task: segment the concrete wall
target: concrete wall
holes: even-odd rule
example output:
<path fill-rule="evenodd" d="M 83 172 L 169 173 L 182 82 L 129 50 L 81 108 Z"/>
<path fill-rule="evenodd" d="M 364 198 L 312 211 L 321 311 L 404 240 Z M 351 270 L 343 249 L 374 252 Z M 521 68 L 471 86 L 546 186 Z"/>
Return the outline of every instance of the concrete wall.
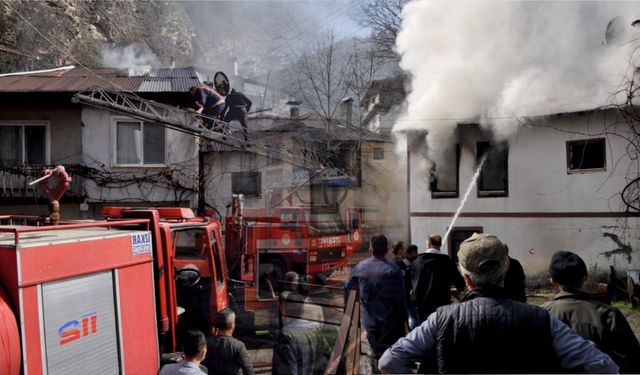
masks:
<path fill-rule="evenodd" d="M 283 198 L 299 187 L 290 200 L 282 202 L 280 206 L 294 205 L 305 203 L 326 204 L 325 195 L 332 201 L 340 201 L 341 213 L 348 207 L 362 207 L 365 213 L 365 229 L 369 235 L 375 232 L 381 232 L 388 236 L 391 241 L 403 240 L 408 242 L 409 236 L 408 216 L 406 158 L 394 153 L 394 145 L 389 142 L 365 142 L 362 149 L 362 186 L 351 188 L 333 188 L 304 184 L 306 177 L 295 173 L 296 166 L 284 162 L 269 166 L 266 158 L 255 154 L 235 152 L 217 152 L 208 154 L 206 158 L 207 188 L 206 200 L 224 216 L 231 201 L 233 172 L 250 171 L 260 171 L 262 178 L 262 192 L 260 197 L 245 197 L 245 206 L 252 208 L 266 208 L 274 195 L 279 195 Z M 384 148 L 384 160 L 373 160 L 373 148 Z"/>
<path fill-rule="evenodd" d="M 393 142 L 363 142 L 362 147 L 361 165 L 362 171 L 362 188 L 350 192 L 348 200 L 352 201 L 351 206 L 362 207 L 364 211 L 364 223 L 366 231 L 365 236 L 380 232 L 386 235 L 391 242 L 400 241 L 409 242 L 406 157 L 395 152 Z M 374 160 L 374 149 L 383 149 L 383 159 Z"/>
<path fill-rule="evenodd" d="M 43 106 L 36 109 L 32 106 L 20 106 L 2 107 L 0 111 L 0 122 L 25 121 L 35 121 L 49 123 L 50 160 L 51 164 L 78 163 L 82 160 L 81 115 L 80 107 L 68 105 L 70 106 L 49 107 Z"/>
<path fill-rule="evenodd" d="M 121 173 L 126 176 L 143 176 L 173 170 L 173 177 L 179 180 L 182 185 L 197 187 L 197 155 L 198 145 L 196 137 L 170 129 L 166 129 L 166 166 L 117 167 L 113 165 L 113 159 L 115 136 L 113 130 L 114 119 L 127 119 L 125 117 L 94 108 L 86 107 L 82 111 L 82 132 L 83 154 L 82 162 L 88 166 L 100 169 L 105 168 L 114 173 Z M 85 185 L 88 200 L 108 201 L 141 202 L 170 202 L 176 199 L 175 189 L 163 188 L 151 183 L 136 183 L 107 186 L 100 186 L 88 178 Z M 197 195 L 193 193 L 189 198 L 191 202 L 191 207 L 196 207 Z"/>
<path fill-rule="evenodd" d="M 529 276 L 544 273 L 550 257 L 557 250 L 577 251 L 591 267 L 605 268 L 612 264 L 619 270 L 640 267 L 640 259 L 632 255 L 631 263 L 625 253 L 608 257 L 605 253 L 630 246 L 635 250 L 640 244 L 637 218 L 627 218 L 621 214 L 622 206 L 619 194 L 625 185 L 625 178 L 630 162 L 625 156 L 626 142 L 620 137 L 600 135 L 604 128 L 619 120 L 610 112 L 549 116 L 536 125 L 521 126 L 515 135 L 509 139 L 508 172 L 508 197 L 479 198 L 473 189 L 454 227 L 482 227 L 484 232 L 497 234 L 510 247 L 510 255 L 520 260 Z M 429 233 L 445 234 L 476 169 L 475 142 L 490 140 L 475 127 L 460 125 L 458 134 L 461 147 L 461 157 L 459 177 L 459 198 L 432 199 L 429 191 L 428 176 L 424 167 L 424 153 L 416 148 L 410 153 L 410 187 L 411 233 L 413 242 L 423 244 Z M 606 137 L 606 170 L 578 173 L 567 173 L 566 141 Z M 445 243 L 443 249 L 448 250 L 449 244 Z"/>

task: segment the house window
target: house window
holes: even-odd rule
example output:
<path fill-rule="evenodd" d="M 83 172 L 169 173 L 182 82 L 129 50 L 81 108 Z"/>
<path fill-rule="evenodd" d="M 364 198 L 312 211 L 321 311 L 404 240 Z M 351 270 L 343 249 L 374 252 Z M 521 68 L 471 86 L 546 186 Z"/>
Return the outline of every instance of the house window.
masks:
<path fill-rule="evenodd" d="M 116 140 L 115 160 L 117 165 L 161 165 L 165 164 L 165 157 L 166 141 L 165 128 L 161 125 L 148 122 L 134 121 L 117 121 L 115 126 Z"/>
<path fill-rule="evenodd" d="M 459 183 L 458 179 L 460 159 L 460 148 L 458 144 L 456 147 L 447 150 L 438 167 L 434 162 L 431 169 L 431 178 L 430 187 L 432 199 L 439 198 L 457 198 L 459 195 Z"/>
<path fill-rule="evenodd" d="M 267 158 L 267 166 L 276 166 L 281 164 L 282 163 L 283 153 L 284 147 L 280 144 L 272 144 L 274 145 L 267 146 L 268 153 Z"/>
<path fill-rule="evenodd" d="M 575 141 L 569 141 L 566 143 L 567 157 L 567 173 L 590 171 L 604 171 L 606 168 L 606 153 L 605 138 L 599 138 L 597 139 L 587 139 Z"/>
<path fill-rule="evenodd" d="M 48 163 L 47 150 L 47 126 L 40 124 L 36 125 L 12 123 L 13 124 L 0 124 L 0 165 L 44 165 Z"/>
<path fill-rule="evenodd" d="M 384 149 L 382 148 L 373 148 L 373 160 L 384 160 Z"/>
<path fill-rule="evenodd" d="M 506 146 L 500 146 L 494 145 L 488 142 L 477 142 L 477 162 L 478 166 L 486 154 L 486 159 L 484 163 L 477 182 L 478 197 L 504 197 L 508 196 L 508 150 Z"/>
<path fill-rule="evenodd" d="M 457 264 L 458 260 L 458 253 L 461 243 L 470 237 L 475 233 L 483 233 L 483 227 L 453 227 L 449 235 L 448 247 L 450 256 Z"/>
<path fill-rule="evenodd" d="M 261 183 L 261 172 L 233 172 L 232 175 L 232 194 L 242 194 L 249 197 L 260 197 L 262 188 Z"/>

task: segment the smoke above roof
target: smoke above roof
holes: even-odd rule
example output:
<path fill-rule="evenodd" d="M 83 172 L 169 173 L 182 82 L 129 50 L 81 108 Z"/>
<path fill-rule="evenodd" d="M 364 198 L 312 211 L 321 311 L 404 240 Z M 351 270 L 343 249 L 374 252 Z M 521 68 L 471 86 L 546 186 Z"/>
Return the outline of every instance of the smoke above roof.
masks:
<path fill-rule="evenodd" d="M 152 53 L 148 51 L 144 51 L 141 46 L 134 44 L 123 47 L 106 47 L 101 50 L 101 60 L 102 66 L 120 69 L 127 72 L 128 76 L 142 76 L 150 72 L 153 67 L 159 67 L 160 65 L 159 59 Z"/>
<path fill-rule="evenodd" d="M 407 4 L 402 13 L 402 27 L 397 39 L 397 49 L 401 56 L 401 67 L 412 76 L 405 114 L 397 120 L 394 131 L 413 129 L 427 130 L 430 156 L 437 160 L 444 147 L 451 147 L 455 124 L 463 122 L 475 122 L 490 130 L 497 140 L 507 139 L 516 132 L 518 118 L 590 109 L 609 104 L 619 99 L 612 94 L 631 70 L 632 49 L 639 45 L 640 32 L 630 24 L 640 16 L 639 3 L 623 2 L 527 2 L 495 1 L 425 2 L 415 1 Z M 616 30 L 607 29 L 608 22 L 615 24 Z"/>

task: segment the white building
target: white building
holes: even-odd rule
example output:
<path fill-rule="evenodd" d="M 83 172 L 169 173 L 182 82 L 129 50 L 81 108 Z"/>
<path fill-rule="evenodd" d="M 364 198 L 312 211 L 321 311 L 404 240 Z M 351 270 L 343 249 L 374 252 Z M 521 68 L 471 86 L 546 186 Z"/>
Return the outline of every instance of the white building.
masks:
<path fill-rule="evenodd" d="M 491 150 L 477 182 L 443 246 L 443 250 L 455 257 L 459 244 L 473 232 L 493 233 L 508 244 L 511 256 L 521 261 L 529 278 L 544 277 L 551 255 L 558 250 L 574 251 L 583 257 L 589 266 L 605 270 L 612 264 L 619 271 L 640 267 L 640 260 L 632 252 L 640 246 L 637 210 L 627 209 L 620 196 L 627 183 L 629 169 L 639 171 L 637 162 L 630 159 L 629 142 L 624 138 L 627 127 L 615 126 L 623 121 L 614 110 L 558 114 L 529 120 L 519 126 L 515 135 L 502 144 L 492 144 L 490 136 L 477 125 L 459 124 L 456 131 L 458 144 L 449 147 L 449 159 L 458 161 L 439 173 L 439 178 L 432 182 L 431 171 L 426 169 L 424 134 L 411 136 L 413 143 L 408 150 L 411 238 L 414 243 L 424 244 L 429 233 L 445 234 L 450 228 L 452 219 L 474 175 L 480 159 L 486 150 Z"/>

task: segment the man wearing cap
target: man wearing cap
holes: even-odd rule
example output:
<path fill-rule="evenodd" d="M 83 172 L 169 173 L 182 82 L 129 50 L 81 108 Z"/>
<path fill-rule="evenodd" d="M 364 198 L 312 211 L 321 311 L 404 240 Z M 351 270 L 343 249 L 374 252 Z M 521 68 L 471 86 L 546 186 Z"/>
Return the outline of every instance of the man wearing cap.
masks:
<path fill-rule="evenodd" d="M 358 263 L 351 273 L 345 285 L 345 302 L 350 289 L 358 289 L 362 310 L 362 322 L 367 332 L 367 338 L 374 353 L 374 357 L 378 359 L 388 347 L 405 334 L 405 329 L 407 318 L 407 312 L 402 273 L 399 267 L 386 260 L 385 256 L 388 251 L 388 241 L 384 235 L 378 234 L 371 237 L 369 250 L 372 256 Z"/>
<path fill-rule="evenodd" d="M 380 370 L 387 373 L 407 373 L 411 371 L 410 364 L 415 361 L 421 361 L 420 372 L 475 373 L 539 373 L 558 372 L 562 369 L 585 372 L 616 373 L 618 368 L 611 358 L 598 350 L 592 342 L 585 340 L 543 308 L 519 302 L 506 297 L 502 287 L 508 263 L 506 246 L 496 237 L 488 234 L 475 234 L 462 243 L 458 255 L 460 269 L 466 284 L 471 292 L 458 304 L 440 307 L 420 326 L 399 340 L 386 351 L 379 362 Z"/>
<path fill-rule="evenodd" d="M 585 290 L 585 285 L 588 279 L 587 267 L 583 260 L 576 254 L 568 251 L 558 251 L 553 256 L 550 263 L 549 270 L 551 284 L 560 291 L 551 301 L 542 305 L 581 336 L 594 342 L 598 348 L 609 355 L 620 368 L 622 373 L 640 373 L 640 345 L 623 314 L 609 303 L 594 295 L 588 294 Z"/>

